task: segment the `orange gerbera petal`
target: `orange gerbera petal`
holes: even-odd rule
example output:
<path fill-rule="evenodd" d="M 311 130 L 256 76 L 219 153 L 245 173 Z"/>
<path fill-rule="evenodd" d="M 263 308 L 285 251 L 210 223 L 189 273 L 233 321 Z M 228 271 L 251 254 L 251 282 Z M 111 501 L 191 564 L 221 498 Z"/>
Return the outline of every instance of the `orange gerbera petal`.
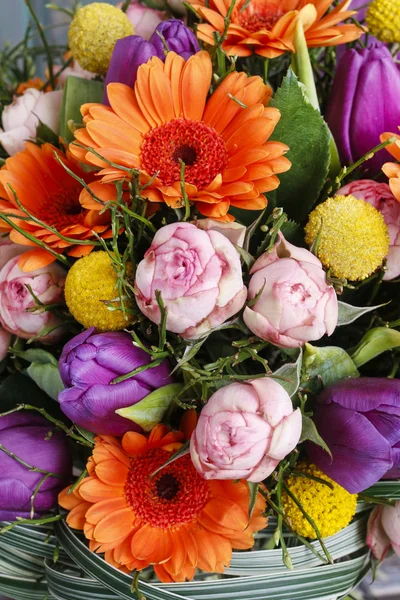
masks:
<path fill-rule="evenodd" d="M 22 229 L 57 252 L 67 251 L 70 255 L 81 255 L 90 252 L 92 247 L 77 244 L 80 240 L 93 239 L 93 219 L 86 220 L 89 214 L 79 203 L 79 198 L 82 188 L 81 184 L 64 169 L 63 164 L 70 171 L 89 184 L 96 175 L 85 173 L 69 155 L 64 154 L 50 144 L 44 144 L 40 147 L 28 142 L 25 149 L 7 160 L 5 165 L 0 171 L 0 194 L 3 200 L 0 210 L 6 213 L 17 206 L 17 202 L 9 185 L 15 190 L 19 203 L 34 217 L 45 225 L 55 228 L 57 232 L 51 232 L 36 221 L 11 218 Z M 44 267 L 55 260 L 54 255 L 41 247 L 38 242 L 37 248 L 21 256 L 19 262 L 20 269 L 28 271 Z M 12 232 L 11 237 L 17 244 L 34 245 L 33 241 L 27 241 L 20 233 Z M 109 213 L 105 212 L 101 219 L 103 224 L 109 223 Z M 57 233 L 76 239 L 77 243 L 64 240 Z M 106 114 L 117 120 L 113 112 Z"/>
<path fill-rule="evenodd" d="M 181 182 L 181 166 L 184 162 L 185 191 L 190 203 L 196 204 L 202 214 L 225 220 L 233 219 L 228 213 L 231 202 L 242 200 L 253 201 L 265 190 L 275 189 L 277 179 L 256 188 L 248 173 L 243 167 L 262 160 L 265 167 L 265 173 L 257 179 L 263 181 L 277 172 L 269 164 L 268 139 L 280 118 L 279 110 L 265 106 L 271 94 L 271 88 L 263 83 L 260 77 L 247 77 L 245 73 L 230 73 L 208 98 L 212 78 L 212 66 L 209 54 L 203 51 L 190 57 L 186 62 L 175 53 L 169 52 L 164 63 L 155 57 L 139 67 L 134 90 L 120 84 L 109 84 L 109 98 L 111 106 L 105 110 L 101 105 L 91 105 L 83 110 L 87 117 L 86 128 L 76 131 L 76 139 L 95 149 L 97 154 L 76 152 L 76 146 L 71 145 L 71 152 L 87 163 L 103 169 L 98 174 L 104 184 L 127 179 L 130 174 L 116 165 L 139 169 L 141 183 L 147 183 L 142 195 L 150 202 L 164 203 L 176 209 L 184 206 Z M 92 210 L 98 209 L 86 190 L 81 193 L 81 205 Z M 271 159 L 280 157 L 289 149 L 277 141 Z M 92 188 L 101 192 L 98 181 Z M 225 5 L 222 0 L 218 4 L 221 10 Z M 265 203 L 258 199 L 257 206 Z"/>
<path fill-rule="evenodd" d="M 95 438 L 95 448 L 87 466 L 89 474 L 69 496 L 64 490 L 59 497 L 59 503 L 70 511 L 67 521 L 72 527 L 82 529 L 93 552 L 105 553 L 104 560 L 125 572 L 140 570 L 152 564 L 159 578 L 164 582 L 183 581 L 193 578 L 196 567 L 215 572 L 222 572 L 230 561 L 233 548 L 250 548 L 253 543 L 253 532 L 266 526 L 266 519 L 261 515 L 265 508 L 265 499 L 258 494 L 252 519 L 248 522 L 249 491 L 246 482 L 210 482 L 201 478 L 193 466 L 189 455 L 185 455 L 166 465 L 174 446 L 184 438 L 183 432 L 172 431 L 164 425 L 157 425 L 148 437 L 130 432 L 123 437 L 122 443 L 108 435 Z M 186 421 L 193 421 L 193 416 L 188 410 Z M 111 481 L 113 467 L 116 479 Z M 121 453 L 126 460 L 120 460 Z"/>
<path fill-rule="evenodd" d="M 349 1 L 345 0 L 328 13 L 334 0 L 297 0 L 282 2 L 271 0 L 253 0 L 249 3 L 244 0 L 239 0 L 233 11 L 223 47 L 228 54 L 240 56 L 248 56 L 255 53 L 268 58 L 273 58 L 289 51 L 294 52 L 293 41 L 297 22 L 300 18 L 304 28 L 306 40 L 309 47 L 342 44 L 359 38 L 363 32 L 361 28 L 354 24 L 340 24 L 357 12 L 348 10 Z M 224 18 L 231 3 L 224 0 L 188 0 L 195 10 L 206 22 L 198 25 L 198 37 L 209 44 L 215 45 L 215 31 L 222 35 L 225 27 Z"/>

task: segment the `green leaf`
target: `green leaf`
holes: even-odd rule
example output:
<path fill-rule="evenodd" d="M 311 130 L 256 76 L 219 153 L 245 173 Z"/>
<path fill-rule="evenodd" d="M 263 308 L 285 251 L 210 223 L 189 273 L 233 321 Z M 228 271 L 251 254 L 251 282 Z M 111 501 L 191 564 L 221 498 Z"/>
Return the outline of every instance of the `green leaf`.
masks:
<path fill-rule="evenodd" d="M 152 477 L 155 475 L 167 466 L 182 457 L 190 453 L 190 442 L 188 439 L 178 450 L 171 455 L 169 459 L 168 459 L 158 468 L 149 476 Z"/>
<path fill-rule="evenodd" d="M 342 326 L 347 325 L 353 322 L 365 314 L 369 313 L 382 307 L 387 305 L 385 304 L 369 307 L 359 307 L 350 305 L 340 301 L 338 303 L 339 310 L 338 319 L 338 326 Z"/>
<path fill-rule="evenodd" d="M 305 346 L 302 377 L 302 382 L 307 383 L 307 387 L 312 389 L 317 394 L 320 390 L 319 381 L 325 387 L 347 377 L 359 377 L 358 371 L 353 361 L 346 351 L 339 347 L 330 346 L 326 347 L 315 347 L 308 343 Z"/>
<path fill-rule="evenodd" d="M 33 348 L 25 351 L 19 351 L 17 352 L 13 351 L 17 356 L 22 358 L 27 361 L 32 363 L 35 362 L 42 364 L 50 364 L 54 366 L 58 367 L 58 362 L 56 358 L 50 353 L 42 349 L 37 348 Z"/>
<path fill-rule="evenodd" d="M 58 366 L 49 363 L 45 364 L 38 362 L 32 362 L 27 371 L 28 374 L 38 386 L 41 389 L 54 400 L 58 400 L 58 395 L 64 388 L 59 371 Z"/>
<path fill-rule="evenodd" d="M 24 374 L 20 373 L 15 373 L 6 378 L 0 386 L 0 412 L 5 412 L 14 408 L 18 405 L 27 402 L 34 406 L 43 408 L 54 416 L 59 417 L 61 413 L 59 409 L 59 405 L 53 402 L 35 383 L 31 378 Z"/>
<path fill-rule="evenodd" d="M 248 518 L 250 522 L 251 519 L 254 511 L 255 505 L 257 498 L 259 486 L 261 484 L 248 481 L 247 482 L 250 494 L 249 499 L 248 514 Z"/>
<path fill-rule="evenodd" d="M 60 119 L 60 135 L 66 142 L 70 142 L 75 138 L 69 127 L 67 122 L 72 121 L 76 124 L 82 124 L 82 117 L 80 112 L 80 108 L 84 103 L 93 102 L 102 102 L 104 90 L 104 84 L 98 81 L 81 79 L 73 76 L 68 76 L 64 88 Z"/>
<path fill-rule="evenodd" d="M 36 134 L 36 138 L 43 142 L 50 143 L 58 147 L 58 135 L 51 129 L 45 124 L 39 120 L 39 124 L 37 128 Z"/>
<path fill-rule="evenodd" d="M 299 443 L 303 442 L 308 440 L 321 447 L 332 457 L 331 451 L 325 442 L 319 434 L 317 430 L 316 426 L 313 420 L 309 417 L 303 414 L 302 417 L 302 431 Z"/>
<path fill-rule="evenodd" d="M 286 364 L 281 367 L 271 375 L 271 378 L 276 379 L 277 382 L 286 390 L 291 398 L 297 391 L 299 387 L 300 383 L 300 379 L 302 364 L 302 351 L 301 349 L 299 355 L 295 363 L 290 363 Z"/>
<path fill-rule="evenodd" d="M 115 410 L 117 414 L 136 423 L 142 427 L 144 431 L 150 431 L 156 425 L 160 423 L 166 411 L 177 395 L 184 387 L 182 384 L 169 384 L 154 391 L 138 402 L 128 407 Z"/>
<path fill-rule="evenodd" d="M 330 134 L 327 126 L 319 112 L 311 105 L 293 72 L 289 69 L 288 74 L 268 106 L 280 109 L 281 117 L 270 139 L 288 144 L 290 149 L 286 155 L 293 165 L 288 172 L 279 175 L 280 185 L 276 191 L 276 205 L 283 208 L 290 218 L 301 221 L 305 218 L 316 202 L 327 177 L 330 163 Z"/>
<path fill-rule="evenodd" d="M 358 345 L 348 352 L 357 368 L 360 367 L 384 352 L 395 348 L 400 347 L 400 332 L 393 329 L 383 327 L 379 327 L 373 329 L 366 333 Z"/>

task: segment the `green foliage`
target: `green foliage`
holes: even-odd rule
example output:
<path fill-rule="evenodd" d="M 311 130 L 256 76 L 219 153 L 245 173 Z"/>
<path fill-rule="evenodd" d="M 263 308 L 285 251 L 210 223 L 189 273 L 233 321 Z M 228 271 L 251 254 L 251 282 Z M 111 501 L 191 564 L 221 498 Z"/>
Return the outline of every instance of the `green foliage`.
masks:
<path fill-rule="evenodd" d="M 325 442 L 319 434 L 315 425 L 315 424 L 311 418 L 303 414 L 302 417 L 302 430 L 301 437 L 299 441 L 300 443 L 308 440 L 321 447 L 332 457 L 331 451 Z"/>
<path fill-rule="evenodd" d="M 307 215 L 317 200 L 328 174 L 330 162 L 330 133 L 321 115 L 310 103 L 306 97 L 294 73 L 290 69 L 269 105 L 278 108 L 281 113 L 281 118 L 270 139 L 283 142 L 288 145 L 290 149 L 286 156 L 292 163 L 291 169 L 287 172 L 279 175 L 280 185 L 276 192 L 276 205 L 283 208 L 290 218 L 301 222 Z"/>
<path fill-rule="evenodd" d="M 98 81 L 81 79 L 73 76 L 68 76 L 66 82 L 64 89 L 60 120 L 60 135 L 65 141 L 70 142 L 75 138 L 69 127 L 68 122 L 71 121 L 75 124 L 82 125 L 82 117 L 80 111 L 81 105 L 90 102 L 102 102 L 104 88 L 104 84 Z"/>
<path fill-rule="evenodd" d="M 18 356 L 31 363 L 27 370 L 27 373 L 40 389 L 44 391 L 48 396 L 54 400 L 57 400 L 59 392 L 64 388 L 59 372 L 58 363 L 54 356 L 50 353 L 42 349 L 30 349 L 24 352 L 19 352 Z"/>
<path fill-rule="evenodd" d="M 302 382 L 309 389 L 316 393 L 320 392 L 322 386 L 326 387 L 342 379 L 349 377 L 359 377 L 358 371 L 354 363 L 346 351 L 339 347 L 332 346 L 324 347 L 316 347 L 307 343 L 305 348 L 302 377 Z"/>

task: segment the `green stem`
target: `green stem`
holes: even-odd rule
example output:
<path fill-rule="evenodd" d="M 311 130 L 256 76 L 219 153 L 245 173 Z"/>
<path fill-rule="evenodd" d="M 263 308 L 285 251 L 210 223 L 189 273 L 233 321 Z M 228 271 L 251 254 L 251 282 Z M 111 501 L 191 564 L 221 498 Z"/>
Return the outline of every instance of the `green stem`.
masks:
<path fill-rule="evenodd" d="M 0 530 L 0 534 L 3 534 L 9 531 L 15 527 L 19 525 L 25 524 L 34 525 L 39 525 L 51 523 L 61 520 L 64 517 L 61 515 L 55 515 L 55 516 L 44 518 L 35 519 L 19 518 L 18 516 L 16 521 L 4 527 Z"/>
<path fill-rule="evenodd" d="M 190 205 L 185 186 L 185 166 L 186 166 L 183 160 L 179 158 L 180 166 L 180 185 L 182 197 L 183 200 L 185 205 L 185 212 L 184 216 L 183 221 L 187 221 L 190 217 Z"/>
<path fill-rule="evenodd" d="M 44 47 L 47 59 L 47 63 L 48 67 L 50 84 L 53 90 L 54 90 L 56 86 L 55 79 L 53 71 L 53 61 L 51 51 L 45 34 L 43 29 L 33 8 L 30 0 L 25 0 L 25 3 L 36 26 Z"/>
<path fill-rule="evenodd" d="M 313 107 L 320 112 L 320 108 L 310 57 L 303 27 L 301 20 L 298 20 L 295 31 L 294 42 L 295 52 L 292 56 L 292 67 L 299 80 L 305 87 L 305 91 L 308 98 Z"/>
<path fill-rule="evenodd" d="M 37 495 L 43 485 L 51 475 L 50 473 L 47 473 L 38 483 L 31 497 L 30 502 L 31 500 L 31 505 L 30 518 L 33 519 L 35 510 L 34 509 L 34 502 Z"/>
<path fill-rule="evenodd" d="M 19 457 L 14 453 L 8 450 L 0 443 L 0 451 L 4 452 L 8 456 L 20 464 L 26 467 L 29 471 L 34 472 L 42 473 L 48 477 L 50 476 L 58 478 L 62 477 L 60 474 L 54 473 L 31 465 Z"/>
<path fill-rule="evenodd" d="M 89 442 L 82 437 L 75 434 L 62 422 L 56 419 L 49 414 L 45 409 L 34 406 L 27 404 L 21 404 L 10 410 L 0 414 L 0 418 L 19 411 L 24 410 L 30 410 L 38 412 L 57 427 L 66 433 L 68 436 L 86 446 L 92 448 L 93 444 Z"/>
<path fill-rule="evenodd" d="M 319 529 L 314 521 L 306 511 L 300 502 L 287 486 L 284 483 L 284 487 L 287 494 L 292 500 L 300 510 L 304 517 L 309 523 L 314 530 L 323 551 L 330 564 L 334 563 L 333 559 L 326 546 L 324 542 L 320 533 Z"/>

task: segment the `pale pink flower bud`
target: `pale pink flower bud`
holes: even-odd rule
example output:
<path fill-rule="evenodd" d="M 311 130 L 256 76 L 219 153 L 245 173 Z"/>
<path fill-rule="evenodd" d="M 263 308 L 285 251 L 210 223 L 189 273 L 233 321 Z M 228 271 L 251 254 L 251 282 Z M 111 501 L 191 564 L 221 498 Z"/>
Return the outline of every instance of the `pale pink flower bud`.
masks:
<path fill-rule="evenodd" d="M 227 238 L 234 244 L 240 247 L 243 247 L 246 231 L 246 227 L 236 222 L 227 223 L 218 221 L 214 219 L 210 218 L 204 219 L 199 219 L 193 222 L 197 227 L 205 231 L 214 230 L 212 231 L 217 231 L 222 234 Z"/>
<path fill-rule="evenodd" d="M 16 97 L 12 103 L 4 108 L 2 116 L 2 124 L 4 131 L 0 128 L 0 143 L 11 157 L 24 149 L 24 144 L 28 139 L 35 138 L 39 120 L 57 134 L 59 133 L 59 124 L 62 96 L 62 91 L 56 91 L 44 93 L 34 88 L 28 88 L 22 96 Z"/>
<path fill-rule="evenodd" d="M 338 320 L 338 303 L 334 288 L 326 282 L 326 275 L 319 260 L 308 250 L 293 246 L 281 235 L 272 252 L 265 252 L 255 263 L 251 270 L 252 277 L 249 285 L 248 300 L 252 300 L 260 293 L 259 297 L 253 306 L 245 308 L 243 318 L 248 328 L 260 338 L 282 347 L 299 347 L 307 342 L 318 340 L 325 334 L 332 335 Z"/>
<path fill-rule="evenodd" d="M 382 215 L 388 228 L 390 239 L 389 251 L 387 257 L 387 270 L 383 278 L 385 280 L 391 280 L 399 277 L 400 273 L 400 204 L 393 195 L 388 184 L 384 183 L 379 183 L 372 180 L 360 180 L 352 182 L 338 190 L 337 195 L 351 195 L 370 204 L 379 211 Z"/>
<path fill-rule="evenodd" d="M 282 459 L 295 448 L 300 438 L 302 426 L 302 418 L 300 409 L 293 410 L 291 399 L 283 387 L 270 378 L 266 377 L 243 383 L 234 383 L 220 389 L 213 394 L 201 412 L 196 428 L 192 435 L 190 445 L 191 458 L 196 469 L 205 479 L 246 479 L 252 482 L 260 482 L 271 474 Z"/>
<path fill-rule="evenodd" d="M 400 557 L 400 502 L 396 502 L 396 506 L 382 505 L 376 506 L 369 517 L 367 535 L 367 543 L 373 554 L 378 560 L 382 560 L 391 548 Z"/>
<path fill-rule="evenodd" d="M 62 324 L 60 319 L 51 312 L 45 310 L 29 311 L 37 305 L 28 285 L 38 300 L 44 305 L 62 302 L 66 271 L 55 262 L 46 267 L 27 273 L 22 271 L 18 266 L 19 257 L 15 256 L 4 265 L 0 272 L 0 317 L 1 323 L 5 329 L 21 338 L 27 339 L 39 335 L 47 330 Z M 63 327 L 59 327 L 41 339 L 42 343 L 55 343 L 63 333 Z"/>
<path fill-rule="evenodd" d="M 166 15 L 165 13 L 142 4 L 137 0 L 132 0 L 126 11 L 126 15 L 134 27 L 135 35 L 139 35 L 146 40 L 148 40 L 154 32 L 158 24 L 165 19 Z M 116 6 L 121 9 L 123 2 L 120 2 Z"/>
<path fill-rule="evenodd" d="M 191 339 L 197 338 L 223 323 L 238 312 L 244 306 L 247 290 L 243 284 L 241 264 L 238 252 L 229 240 L 219 232 L 211 230 L 203 231 L 191 223 L 179 222 L 162 227 L 155 235 L 151 246 L 138 266 L 136 274 L 135 289 L 137 303 L 142 313 L 155 323 L 160 323 L 160 311 L 156 298 L 156 290 L 160 291 L 165 306 L 168 310 L 166 325 L 167 330 L 179 334 L 184 338 Z"/>

